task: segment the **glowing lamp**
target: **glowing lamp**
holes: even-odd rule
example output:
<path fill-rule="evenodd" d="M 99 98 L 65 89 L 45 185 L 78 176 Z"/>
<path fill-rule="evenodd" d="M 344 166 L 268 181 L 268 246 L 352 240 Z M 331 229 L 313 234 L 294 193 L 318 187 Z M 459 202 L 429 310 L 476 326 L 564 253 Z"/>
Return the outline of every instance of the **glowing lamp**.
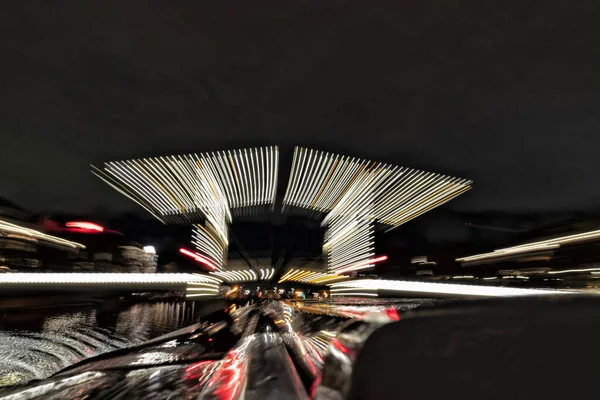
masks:
<path fill-rule="evenodd" d="M 144 252 L 148 254 L 156 254 L 156 250 L 154 246 L 144 246 L 143 249 Z"/>

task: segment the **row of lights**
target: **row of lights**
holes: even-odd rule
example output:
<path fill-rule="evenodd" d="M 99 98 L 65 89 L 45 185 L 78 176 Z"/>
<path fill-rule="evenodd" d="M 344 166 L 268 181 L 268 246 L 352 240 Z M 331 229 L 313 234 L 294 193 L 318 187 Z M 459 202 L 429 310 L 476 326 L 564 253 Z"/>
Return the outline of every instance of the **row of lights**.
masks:
<path fill-rule="evenodd" d="M 221 269 L 225 262 L 227 251 L 227 245 L 218 240 L 215 235 L 210 232 L 206 227 L 198 224 L 193 226 L 192 233 L 192 243 L 196 249 L 212 262 L 216 269 Z"/>
<path fill-rule="evenodd" d="M 269 280 L 273 278 L 275 272 L 275 268 L 260 268 L 259 271 L 261 280 Z"/>
<path fill-rule="evenodd" d="M 392 229 L 453 198 L 471 188 L 471 182 L 467 180 L 309 149 L 296 147 L 287 189 L 284 198 L 284 206 L 304 207 L 327 215 L 321 224 L 328 229 L 324 247 L 330 272 L 341 273 L 372 268 L 377 258 L 374 253 L 374 235 L 375 223 L 385 224 Z M 142 206 L 163 222 L 192 222 L 202 217 L 206 223 L 194 227 L 192 241 L 197 251 L 187 255 L 202 263 L 206 259 L 210 270 L 221 270 L 224 266 L 229 243 L 228 227 L 232 220 L 232 212 L 244 208 L 274 204 L 279 164 L 278 147 L 272 146 L 237 150 L 109 162 L 105 163 L 103 169 L 92 167 L 92 172 L 114 188 Z"/>
<path fill-rule="evenodd" d="M 389 231 L 458 196 L 471 188 L 471 181 L 417 170 L 380 163 L 369 162 L 364 164 L 363 172 L 355 181 L 354 185 L 325 217 L 323 224 L 328 224 L 337 219 L 347 215 L 367 213 L 373 220 L 390 226 Z"/>
<path fill-rule="evenodd" d="M 186 299 L 192 299 L 204 297 L 216 297 L 219 293 L 221 280 L 210 282 L 188 282 L 186 288 Z"/>
<path fill-rule="evenodd" d="M 388 257 L 384 256 L 376 257 L 374 247 L 375 223 L 387 225 L 390 230 L 450 200 L 471 188 L 471 181 L 428 172 L 329 153 L 300 147 L 295 147 L 291 173 L 283 202 L 285 206 L 306 208 L 316 212 L 326 214 L 321 225 L 327 228 L 324 240 L 323 251 L 328 263 L 328 272 L 336 274 L 347 273 L 372 268 L 376 262 L 384 261 Z"/>
<path fill-rule="evenodd" d="M 148 158 L 104 163 L 104 169 L 93 167 L 92 172 L 109 183 L 117 183 L 120 188 L 139 200 L 156 214 L 166 218 L 173 215 L 185 216 L 200 212 L 217 220 L 231 221 L 230 209 L 268 204 L 273 204 L 276 192 L 279 157 L 278 146 L 266 147 L 163 157 Z"/>
<path fill-rule="evenodd" d="M 259 269 L 259 274 L 255 271 L 251 269 L 244 270 L 230 271 L 225 271 L 211 272 L 211 274 L 231 283 L 232 282 L 256 281 L 261 280 L 268 280 L 272 278 L 275 272 L 274 268 L 266 268 L 262 269 Z"/>
<path fill-rule="evenodd" d="M 163 157 L 148 158 L 104 163 L 104 169 L 92 167 L 93 173 L 114 188 L 139 204 L 162 222 L 192 222 L 200 216 L 204 218 L 206 224 L 195 226 L 192 240 L 198 252 L 209 259 L 220 270 L 224 264 L 228 246 L 228 227 L 232 219 L 232 209 L 273 204 L 275 199 L 279 158 L 278 147 L 273 146 L 257 148 Z"/>
<path fill-rule="evenodd" d="M 336 220 L 328 228 L 325 235 L 325 242 L 323 246 L 323 252 L 327 259 L 328 269 L 330 273 L 340 273 L 342 270 L 348 272 L 354 270 L 348 267 L 354 264 L 361 264 L 360 269 L 373 268 L 373 264 L 369 262 L 374 256 L 374 224 L 365 216 L 359 217 L 350 217 Z"/>
<path fill-rule="evenodd" d="M 313 284 L 325 284 L 336 280 L 347 279 L 347 276 L 317 272 L 308 270 L 296 269 L 290 269 L 286 274 L 282 276 L 278 283 L 288 282 L 286 281 L 299 282 Z"/>
<path fill-rule="evenodd" d="M 347 157 L 331 153 L 296 147 L 294 154 L 290 178 L 284 199 L 284 205 L 306 208 L 327 214 L 322 224 L 329 225 L 337 218 L 350 215 L 362 215 L 367 207 L 371 207 L 370 218 L 387 225 L 392 229 L 444 203 L 470 189 L 472 182 L 464 179 L 361 159 Z"/>

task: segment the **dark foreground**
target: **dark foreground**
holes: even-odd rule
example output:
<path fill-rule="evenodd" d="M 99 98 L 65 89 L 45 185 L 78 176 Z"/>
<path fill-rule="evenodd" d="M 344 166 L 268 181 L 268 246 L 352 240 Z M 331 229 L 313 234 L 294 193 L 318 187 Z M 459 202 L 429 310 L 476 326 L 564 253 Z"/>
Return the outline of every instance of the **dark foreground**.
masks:
<path fill-rule="evenodd" d="M 99 302 L 90 302 L 88 298 L 78 298 L 71 296 L 60 302 L 53 298 L 38 296 L 24 299 L 12 299 L 4 305 L 20 305 L 20 308 L 6 307 L 0 311 L 0 386 L 26 382 L 33 379 L 43 379 L 77 362 L 107 352 L 138 344 L 196 322 L 199 317 L 215 310 L 225 307 L 224 301 L 198 303 L 186 301 L 133 302 L 116 297 L 103 299 Z M 45 301 L 47 307 L 42 307 Z"/>
<path fill-rule="evenodd" d="M 4 389 L 0 394 L 0 399 L 222 399 L 434 399 L 445 398 L 488 399 L 571 398 L 590 397 L 595 391 L 595 368 L 585 365 L 584 360 L 596 358 L 597 350 L 595 336 L 600 300 L 585 296 L 560 296 L 486 301 L 436 302 L 424 300 L 343 300 L 324 302 L 267 301 L 254 304 L 234 305 L 201 317 L 199 322 L 143 343 L 88 359 L 66 368 L 47 379 Z"/>

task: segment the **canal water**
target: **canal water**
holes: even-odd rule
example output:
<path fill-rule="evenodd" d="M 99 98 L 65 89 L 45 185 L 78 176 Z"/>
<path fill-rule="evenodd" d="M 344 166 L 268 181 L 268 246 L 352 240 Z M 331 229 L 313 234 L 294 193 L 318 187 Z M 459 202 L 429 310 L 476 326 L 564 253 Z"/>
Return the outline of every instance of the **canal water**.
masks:
<path fill-rule="evenodd" d="M 34 379 L 43 379 L 70 365 L 90 357 L 106 352 L 137 344 L 193 323 L 202 315 L 207 313 L 206 304 L 188 301 L 171 301 L 133 304 L 117 304 L 109 308 L 103 306 L 73 309 L 68 307 L 0 312 L 0 387 L 25 382 Z"/>

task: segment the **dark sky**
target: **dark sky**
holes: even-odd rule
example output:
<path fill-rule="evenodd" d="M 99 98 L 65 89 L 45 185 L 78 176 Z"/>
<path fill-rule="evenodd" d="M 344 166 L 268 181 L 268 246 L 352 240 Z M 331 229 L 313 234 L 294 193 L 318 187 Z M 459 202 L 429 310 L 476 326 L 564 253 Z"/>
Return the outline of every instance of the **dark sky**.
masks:
<path fill-rule="evenodd" d="M 0 194 L 31 210 L 57 210 L 89 213 L 102 207 L 116 211 L 138 209 L 89 173 L 89 164 L 113 159 L 272 144 L 289 151 L 297 144 L 442 172 L 474 180 L 474 190 L 446 205 L 448 212 L 472 213 L 595 212 L 600 206 L 600 186 L 597 177 L 600 167 L 600 31 L 597 27 L 599 4 L 594 1 L 345 1 L 199 1 L 81 0 L 77 1 L 10 1 L 0 11 Z"/>

